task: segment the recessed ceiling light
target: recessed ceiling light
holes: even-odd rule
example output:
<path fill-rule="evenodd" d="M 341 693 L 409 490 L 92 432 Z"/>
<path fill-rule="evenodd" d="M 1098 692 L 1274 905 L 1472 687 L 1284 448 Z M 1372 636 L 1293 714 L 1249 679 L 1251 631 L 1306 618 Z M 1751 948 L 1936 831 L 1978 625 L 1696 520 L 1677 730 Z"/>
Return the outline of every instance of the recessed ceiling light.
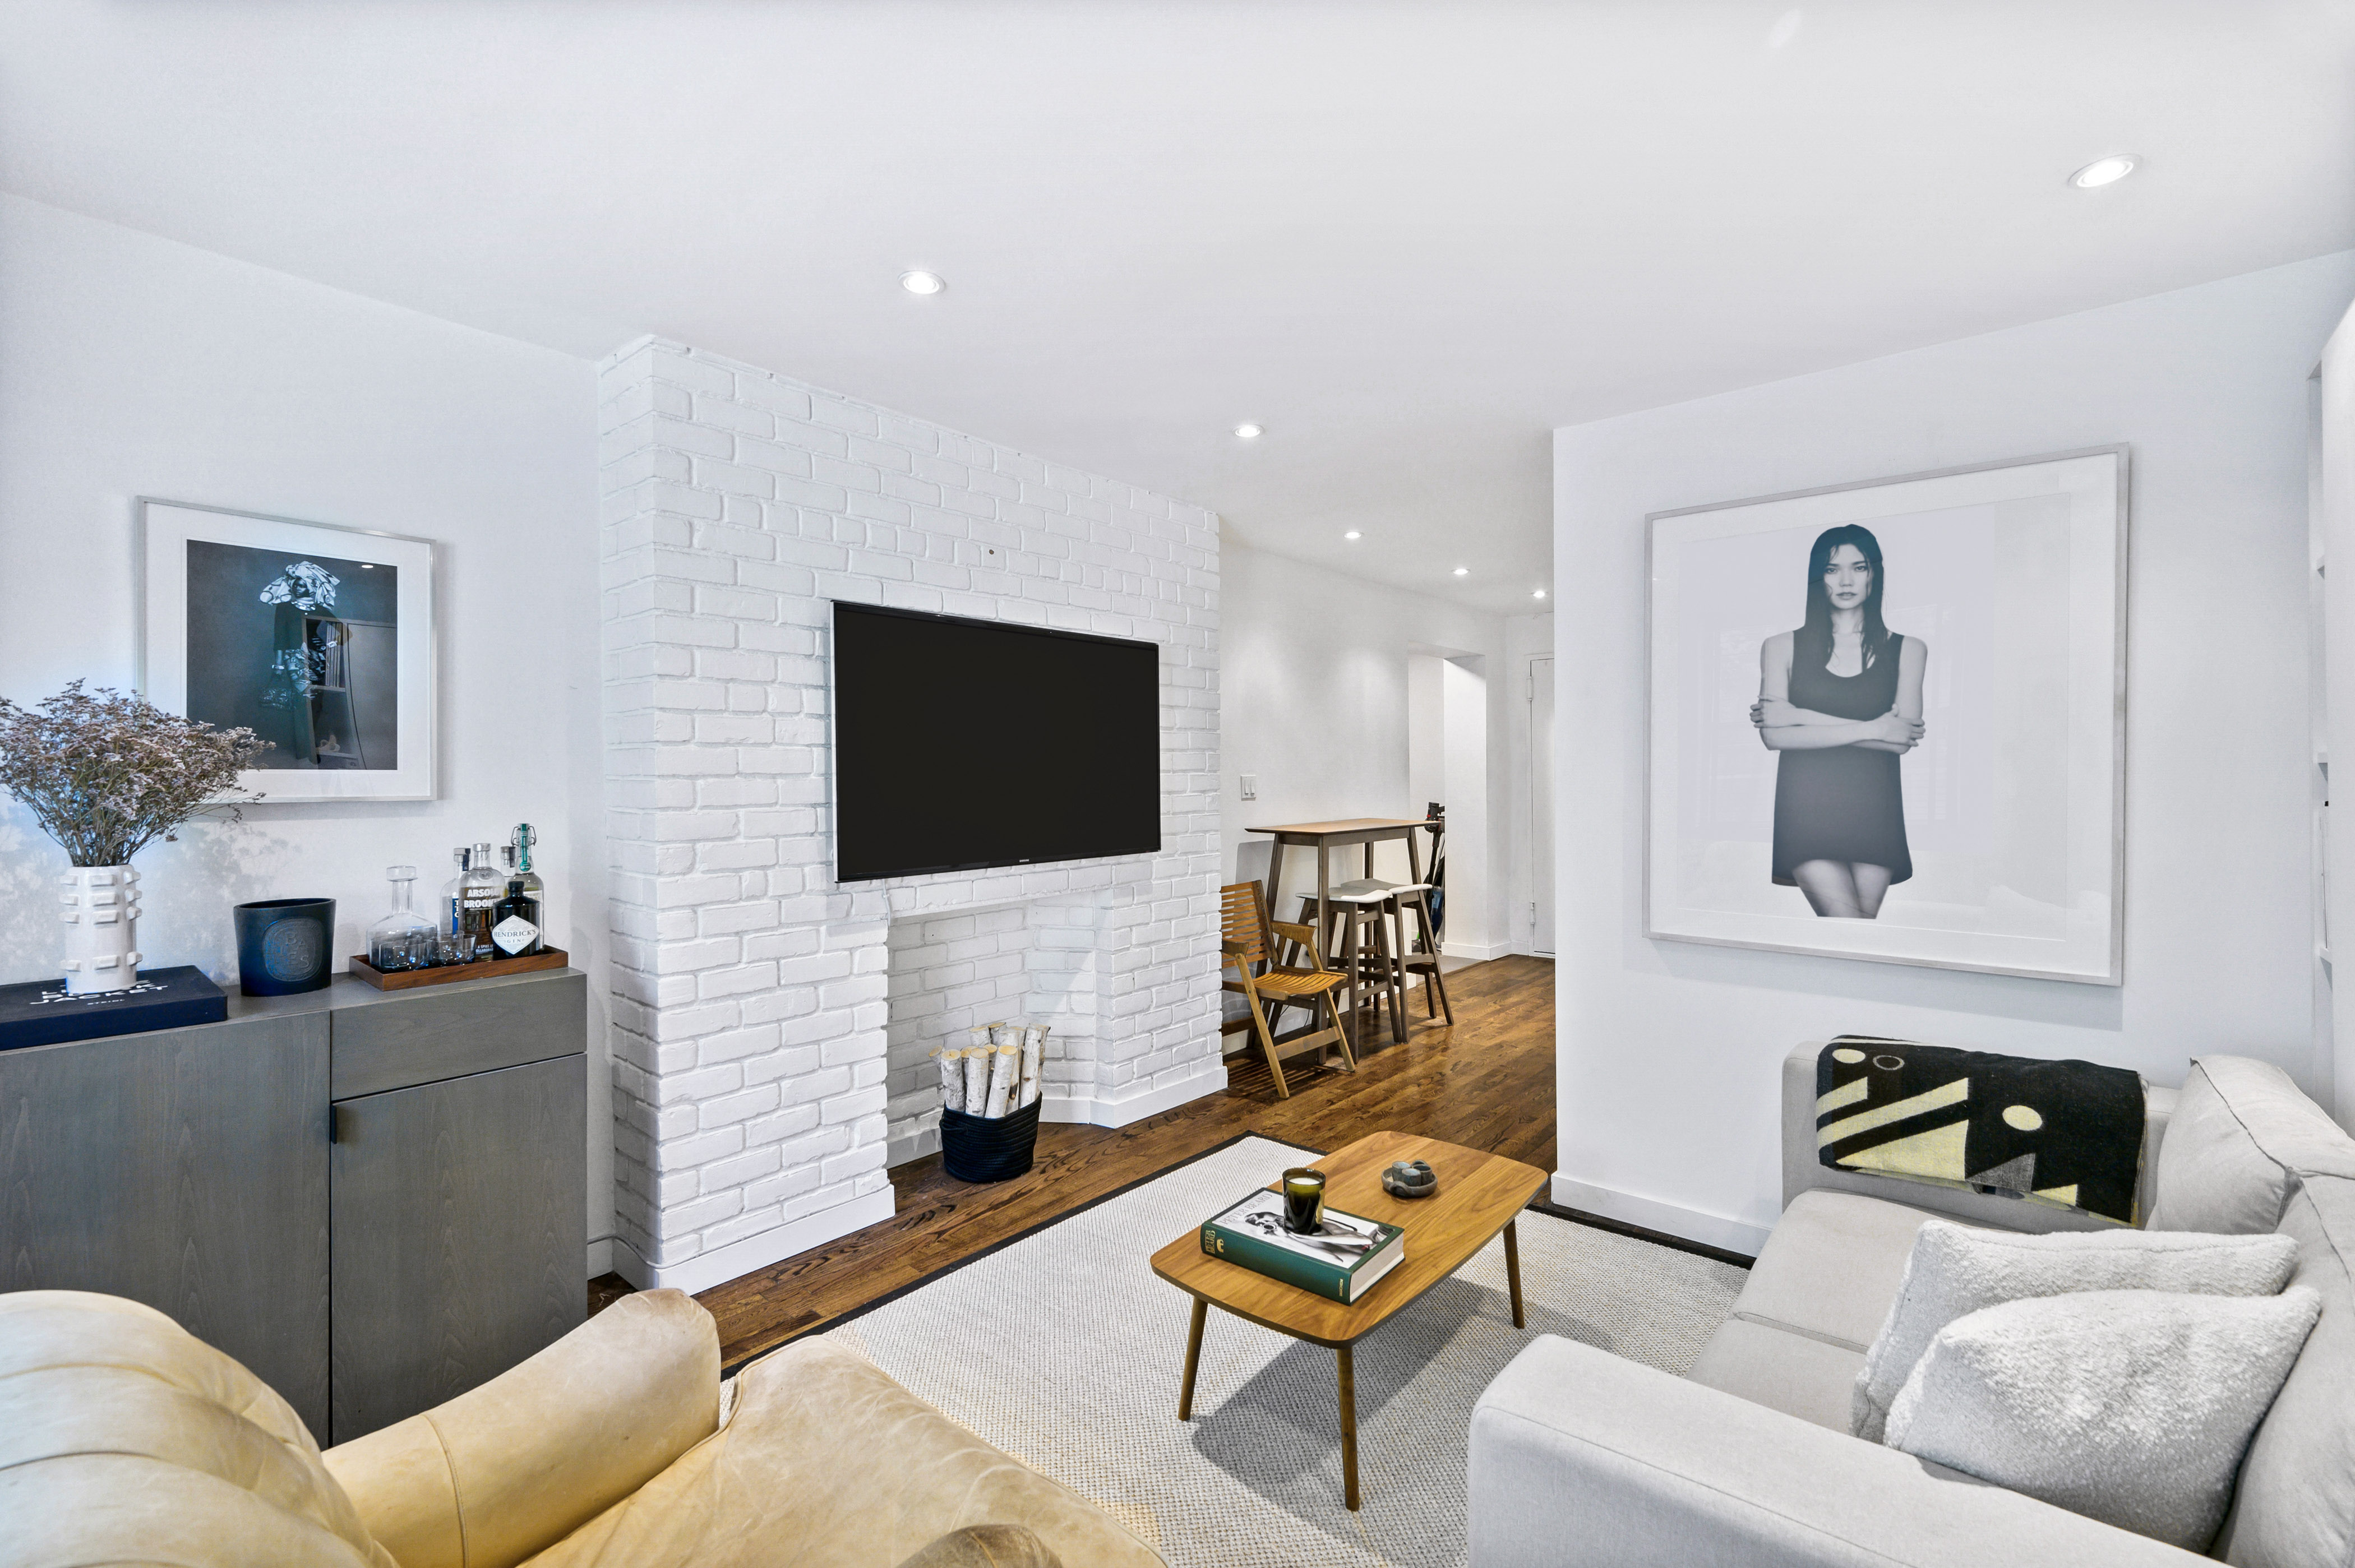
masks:
<path fill-rule="evenodd" d="M 1459 577 L 1468 575 L 1468 568 L 1459 566 L 1453 571 L 1453 575 Z"/>
<path fill-rule="evenodd" d="M 943 292 L 946 286 L 945 280 L 937 273 L 923 270 L 911 270 L 901 274 L 900 282 L 904 290 L 919 295 L 932 295 Z"/>
<path fill-rule="evenodd" d="M 1362 536 L 1361 531 L 1353 529 L 1345 532 L 1344 537 L 1346 540 L 1355 541 L 1360 539 Z"/>
<path fill-rule="evenodd" d="M 1541 600 L 1547 598 L 1547 591 L 1540 589 L 1533 590 L 1532 598 Z"/>
<path fill-rule="evenodd" d="M 2134 172 L 2138 165 L 2138 158 L 2132 155 L 2116 155 L 2099 159 L 2076 171 L 2070 178 L 2070 183 L 2079 188 L 2095 188 L 2115 183 Z"/>
<path fill-rule="evenodd" d="M 1234 429 L 1234 434 L 1241 439 L 1255 439 L 1263 433 L 1263 426 L 1252 422 L 1244 422 L 1237 425 Z"/>

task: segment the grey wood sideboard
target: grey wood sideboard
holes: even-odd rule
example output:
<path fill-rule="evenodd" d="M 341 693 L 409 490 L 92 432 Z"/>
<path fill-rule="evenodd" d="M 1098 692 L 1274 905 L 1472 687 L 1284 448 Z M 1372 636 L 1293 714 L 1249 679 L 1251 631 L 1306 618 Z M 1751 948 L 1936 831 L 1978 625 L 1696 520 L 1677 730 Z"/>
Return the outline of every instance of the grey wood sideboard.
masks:
<path fill-rule="evenodd" d="M 340 976 L 328 990 L 283 998 L 231 997 L 224 1023 L 0 1051 L 0 1287 L 100 1290 L 150 1304 L 242 1362 L 289 1401 L 323 1444 L 347 1441 L 466 1391 L 577 1327 L 585 1315 L 585 976 L 570 969 L 385 993 Z"/>

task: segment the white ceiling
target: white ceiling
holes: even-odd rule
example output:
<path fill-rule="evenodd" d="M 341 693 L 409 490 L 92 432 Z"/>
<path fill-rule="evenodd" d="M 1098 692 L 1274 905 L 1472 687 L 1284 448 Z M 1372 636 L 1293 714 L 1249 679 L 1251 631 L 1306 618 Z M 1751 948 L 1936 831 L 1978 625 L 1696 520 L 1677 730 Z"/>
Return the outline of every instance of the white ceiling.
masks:
<path fill-rule="evenodd" d="M 1512 613 L 1550 576 L 1548 430 L 2355 247 L 2355 15 L 2327 0 L 1627 1 L 1535 5 L 1238 3 L 851 5 L 360 0 L 18 0 L 0 37 L 0 188 L 496 331 L 591 357 L 650 330 L 1215 507 L 1249 544 Z M 2143 155 L 2143 171 L 2101 193 L 2068 188 L 2069 171 L 2114 150 Z M 943 272 L 950 292 L 919 300 L 896 286 L 911 265 Z"/>

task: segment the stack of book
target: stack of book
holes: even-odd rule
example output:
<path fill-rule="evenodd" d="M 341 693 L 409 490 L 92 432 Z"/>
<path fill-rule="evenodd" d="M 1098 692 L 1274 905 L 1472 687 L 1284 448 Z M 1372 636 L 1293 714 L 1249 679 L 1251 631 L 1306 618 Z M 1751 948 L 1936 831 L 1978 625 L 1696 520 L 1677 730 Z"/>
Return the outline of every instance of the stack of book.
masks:
<path fill-rule="evenodd" d="M 1202 1252 L 1346 1305 L 1359 1300 L 1404 1258 L 1404 1233 L 1401 1228 L 1326 1209 L 1318 1234 L 1304 1234 L 1286 1230 L 1283 1220 L 1284 1201 L 1281 1194 L 1263 1187 L 1204 1223 L 1200 1232 Z"/>

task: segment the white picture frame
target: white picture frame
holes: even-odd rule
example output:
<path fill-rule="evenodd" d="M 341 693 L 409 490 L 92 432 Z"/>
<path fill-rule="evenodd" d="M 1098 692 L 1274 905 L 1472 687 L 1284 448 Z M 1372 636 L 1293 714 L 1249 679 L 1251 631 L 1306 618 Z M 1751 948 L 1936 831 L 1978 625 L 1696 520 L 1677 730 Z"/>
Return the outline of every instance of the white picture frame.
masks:
<path fill-rule="evenodd" d="M 1646 517 L 1647 707 L 1644 888 L 1646 936 L 1664 940 L 2111 986 L 2123 984 L 2129 451 L 2123 443 L 1656 513 Z M 1910 741 L 1872 732 L 1888 722 L 1830 716 L 1849 698 L 1859 712 L 1904 679 L 1910 636 L 1922 727 Z M 1838 584 L 1817 594 L 1816 551 L 1870 581 L 1883 643 L 1859 603 L 1829 619 Z M 1839 745 L 1837 773 L 1789 760 L 1833 734 L 1864 734 L 1875 746 Z M 1825 546 L 1828 529 L 1862 529 L 1881 561 L 1865 562 L 1865 541 Z M 1768 668 L 1789 683 L 1781 707 L 1765 704 Z M 1847 643 L 1811 661 L 1799 648 L 1830 649 L 1833 624 Z M 1866 645 L 1900 650 L 1885 661 L 1861 652 Z M 1862 759 L 1910 745 L 1885 763 Z"/>
<path fill-rule="evenodd" d="M 423 539 L 142 496 L 137 503 L 134 557 L 137 686 L 144 696 L 162 709 L 207 722 L 251 728 L 272 745 L 267 765 L 242 772 L 240 784 L 272 804 L 430 800 L 435 795 L 434 545 Z"/>

